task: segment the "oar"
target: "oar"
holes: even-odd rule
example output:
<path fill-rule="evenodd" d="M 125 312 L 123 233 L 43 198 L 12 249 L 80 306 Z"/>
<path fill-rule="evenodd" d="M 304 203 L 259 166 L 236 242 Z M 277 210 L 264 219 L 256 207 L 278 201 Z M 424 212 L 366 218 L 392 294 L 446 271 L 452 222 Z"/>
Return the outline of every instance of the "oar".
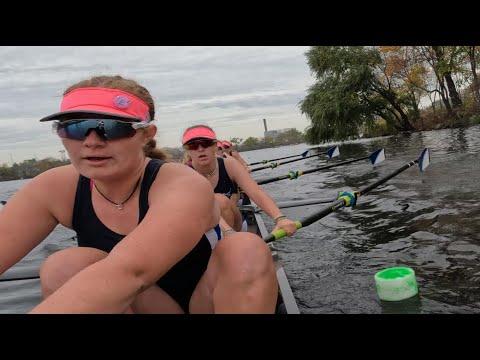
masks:
<path fill-rule="evenodd" d="M 40 278 L 37 274 L 37 276 L 26 277 L 14 278 L 0 279 L 0 282 L 16 281 L 27 280 L 39 279 Z"/>
<path fill-rule="evenodd" d="M 281 165 L 294 162 L 304 160 L 313 157 L 317 157 L 323 154 L 325 154 L 329 157 L 327 158 L 330 159 L 339 155 L 340 154 L 338 146 L 336 146 L 329 148 L 325 153 L 321 153 L 303 157 L 304 158 L 295 159 L 282 162 L 278 163 L 273 162 L 267 165 L 257 168 L 251 170 L 251 172 L 253 172 L 261 170 L 268 168 L 274 168 Z"/>
<path fill-rule="evenodd" d="M 278 208 L 289 208 L 302 206 L 320 204 L 331 203 L 336 201 L 336 197 L 335 199 L 315 199 L 301 200 L 293 201 L 277 202 L 276 204 Z M 239 206 L 239 211 L 250 211 L 258 213 L 264 210 L 256 206 L 252 205 L 243 205 Z"/>
<path fill-rule="evenodd" d="M 299 176 L 319 171 L 336 167 L 360 161 L 364 160 L 369 159 L 374 166 L 382 162 L 385 158 L 385 153 L 383 148 L 373 152 L 373 153 L 368 156 L 336 163 L 324 166 L 303 171 L 290 171 L 287 175 L 283 175 L 262 180 L 261 179 L 257 181 L 257 185 L 261 185 L 285 179 L 289 179 L 292 180 L 298 178 Z"/>
<path fill-rule="evenodd" d="M 268 160 L 264 160 L 247 164 L 249 166 L 261 164 L 265 164 L 274 161 L 281 160 L 300 156 L 305 157 L 308 153 L 311 150 L 308 150 L 300 154 L 289 156 L 278 158 Z"/>
<path fill-rule="evenodd" d="M 308 226 L 335 211 L 346 206 L 353 206 L 359 197 L 364 195 L 370 191 L 386 182 L 417 163 L 421 172 L 423 172 L 430 165 L 430 156 L 428 148 L 425 148 L 420 155 L 419 158 L 408 163 L 370 185 L 367 186 L 353 193 L 346 192 L 340 193 L 338 200 L 337 200 L 330 205 L 323 208 L 319 211 L 303 219 L 296 221 L 296 225 L 297 229 Z M 286 236 L 286 232 L 282 229 L 273 232 L 264 238 L 264 241 L 268 243 L 277 240 Z"/>

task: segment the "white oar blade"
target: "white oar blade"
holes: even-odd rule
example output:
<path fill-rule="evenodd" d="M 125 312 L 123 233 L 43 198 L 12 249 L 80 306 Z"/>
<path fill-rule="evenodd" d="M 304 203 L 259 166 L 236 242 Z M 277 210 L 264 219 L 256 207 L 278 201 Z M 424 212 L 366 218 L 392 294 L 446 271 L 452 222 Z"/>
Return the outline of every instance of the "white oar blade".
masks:
<path fill-rule="evenodd" d="M 375 166 L 379 164 L 385 160 L 385 152 L 384 148 L 382 148 L 372 153 L 369 157 L 370 160 L 373 166 Z"/>
<path fill-rule="evenodd" d="M 418 164 L 421 172 L 424 172 L 426 168 L 430 165 L 430 152 L 428 148 L 425 148 L 422 152 L 418 160 Z"/>
<path fill-rule="evenodd" d="M 336 157 L 340 155 L 339 148 L 338 146 L 334 146 L 334 147 L 329 148 L 326 152 L 329 159 Z"/>

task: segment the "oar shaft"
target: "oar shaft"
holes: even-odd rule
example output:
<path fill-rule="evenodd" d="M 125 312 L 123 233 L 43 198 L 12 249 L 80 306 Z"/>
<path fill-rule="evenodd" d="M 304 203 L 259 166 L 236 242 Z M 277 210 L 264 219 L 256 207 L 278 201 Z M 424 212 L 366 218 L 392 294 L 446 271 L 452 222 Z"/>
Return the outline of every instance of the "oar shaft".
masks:
<path fill-rule="evenodd" d="M 252 168 L 250 172 L 255 172 L 261 170 L 267 169 L 268 168 L 272 168 L 271 164 L 270 164 L 256 168 L 253 169 Z"/>
<path fill-rule="evenodd" d="M 373 189 L 386 182 L 400 173 L 413 166 L 417 163 L 418 163 L 418 159 L 412 161 L 398 169 L 389 174 L 375 182 L 365 187 L 360 189 L 357 193 L 359 195 L 363 195 L 367 193 Z"/>
<path fill-rule="evenodd" d="M 29 280 L 39 279 L 41 277 L 37 276 L 34 276 L 30 277 L 26 277 L 14 278 L 0 279 L 0 282 L 14 281 Z"/>
<path fill-rule="evenodd" d="M 285 164 L 299 161 L 310 158 L 315 157 L 317 157 L 323 154 L 321 152 L 320 154 L 316 154 L 304 157 L 297 159 L 290 160 L 282 162 L 277 164 L 277 166 Z"/>
<path fill-rule="evenodd" d="M 284 175 L 273 178 L 267 179 L 258 181 L 257 184 L 260 185 L 261 185 L 277 181 L 290 178 L 289 177 L 289 175 Z"/>
<path fill-rule="evenodd" d="M 290 160 L 282 162 L 279 163 L 274 166 L 271 165 L 271 164 L 256 168 L 251 170 L 251 172 L 253 172 L 266 169 L 269 168 L 275 167 L 286 164 L 303 160 L 314 157 L 317 157 L 323 154 L 315 154 L 313 155 L 312 155 L 304 157 L 297 159 Z"/>
<path fill-rule="evenodd" d="M 359 158 L 345 161 L 332 164 L 316 168 L 303 171 L 299 172 L 299 176 L 331 168 L 347 164 L 356 162 L 370 158 L 367 156 L 365 157 Z M 261 185 L 281 180 L 290 178 L 290 175 L 286 174 L 288 175 L 284 175 L 268 179 L 258 181 L 256 184 Z"/>
<path fill-rule="evenodd" d="M 294 155 L 278 158 L 274 159 L 266 160 L 261 161 L 248 164 L 248 166 L 256 165 L 266 163 L 264 162 L 268 162 L 280 160 L 291 158 L 300 156 L 303 154 L 296 154 L 298 155 Z"/>
<path fill-rule="evenodd" d="M 278 208 L 287 208 L 303 206 L 309 205 L 320 204 L 331 203 L 337 200 L 335 199 L 311 199 L 307 200 L 289 201 L 282 202 L 278 202 L 276 203 Z"/>
<path fill-rule="evenodd" d="M 340 166 L 364 160 L 369 158 L 369 156 L 367 156 L 365 157 L 359 158 L 336 163 L 324 166 L 317 168 L 302 171 L 302 175 L 308 174 L 311 173 L 318 171 L 327 169 Z"/>
<path fill-rule="evenodd" d="M 337 200 L 330 205 L 327 206 L 320 211 L 316 213 L 302 219 L 300 221 L 303 227 L 309 226 L 318 220 L 343 207 L 345 206 L 345 204 L 344 200 L 340 199 L 341 200 Z"/>

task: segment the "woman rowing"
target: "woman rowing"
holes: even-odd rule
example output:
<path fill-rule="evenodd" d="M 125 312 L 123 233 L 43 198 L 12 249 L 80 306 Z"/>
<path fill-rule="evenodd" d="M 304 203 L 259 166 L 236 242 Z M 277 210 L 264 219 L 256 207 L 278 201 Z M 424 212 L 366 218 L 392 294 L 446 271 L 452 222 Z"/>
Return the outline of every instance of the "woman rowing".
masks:
<path fill-rule="evenodd" d="M 40 270 L 42 292 L 45 299 L 31 313 L 273 313 L 277 297 L 277 285 L 271 253 L 261 238 L 252 234 L 229 234 L 220 240 L 219 211 L 210 184 L 199 174 L 184 165 L 164 162 L 154 140 L 157 128 L 152 122 L 155 114 L 154 103 L 149 91 L 134 81 L 117 76 L 99 76 L 78 83 L 68 88 L 64 93 L 60 112 L 46 117 L 40 121 L 54 121 L 54 127 L 69 155 L 71 164 L 46 171 L 30 181 L 11 198 L 0 213 L 0 274 L 20 260 L 44 239 L 59 223 L 76 231 L 79 246 L 53 253 L 43 264 Z"/>
<path fill-rule="evenodd" d="M 246 231 L 246 222 L 243 221 L 242 216 L 237 205 L 239 197 L 239 188 L 267 214 L 275 221 L 275 230 L 284 229 L 289 236 L 296 232 L 296 224 L 284 215 L 271 198 L 253 179 L 241 163 L 231 156 L 225 158 L 217 156 L 217 141 L 215 132 L 207 125 L 196 125 L 185 130 L 182 139 L 182 143 L 191 160 L 191 167 L 208 179 L 215 193 L 215 197 L 220 206 L 222 219 L 235 231 Z"/>
<path fill-rule="evenodd" d="M 251 171 L 249 167 L 248 168 L 248 163 L 242 158 L 239 152 L 235 149 L 233 145 L 230 141 L 225 140 L 220 143 L 222 143 L 222 147 L 223 153 L 233 157 L 234 158 L 242 164 L 246 169 L 249 173 Z"/>

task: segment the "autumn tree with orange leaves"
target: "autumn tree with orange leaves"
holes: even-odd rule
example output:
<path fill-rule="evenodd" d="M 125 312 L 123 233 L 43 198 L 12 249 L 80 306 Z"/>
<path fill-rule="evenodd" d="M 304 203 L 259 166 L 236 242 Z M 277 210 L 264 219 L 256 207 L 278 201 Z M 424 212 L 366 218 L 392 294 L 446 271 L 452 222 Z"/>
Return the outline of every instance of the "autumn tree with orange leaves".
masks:
<path fill-rule="evenodd" d="M 390 129 L 397 131 L 410 131 L 423 128 L 422 108 L 426 106 L 425 100 L 429 98 L 434 116 L 438 104 L 443 104 L 446 111 L 444 123 L 448 126 L 454 126 L 464 116 L 480 112 L 480 81 L 476 70 L 479 59 L 479 47 L 471 46 L 373 46 L 366 47 L 319 46 L 310 48 L 306 55 L 308 64 L 317 82 L 308 89 L 307 95 L 300 103 L 300 110 L 310 119 L 311 123 L 306 132 L 306 140 L 313 143 L 332 140 L 342 140 L 358 137 L 362 130 L 371 126 L 379 119 L 385 120 Z M 476 106 L 476 110 L 463 104 L 465 96 L 471 96 Z"/>

